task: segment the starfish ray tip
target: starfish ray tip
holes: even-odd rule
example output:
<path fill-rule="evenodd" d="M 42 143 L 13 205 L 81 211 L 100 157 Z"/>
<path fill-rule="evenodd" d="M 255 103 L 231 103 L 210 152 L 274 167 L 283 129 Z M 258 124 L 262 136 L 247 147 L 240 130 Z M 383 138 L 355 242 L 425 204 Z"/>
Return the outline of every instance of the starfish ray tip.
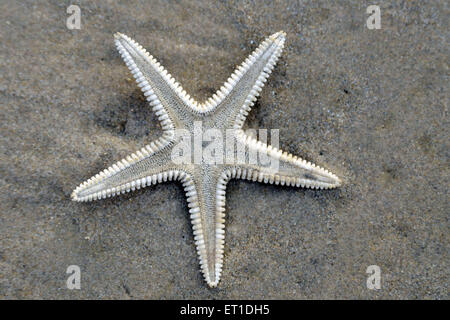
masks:
<path fill-rule="evenodd" d="M 280 40 L 284 40 L 286 36 L 286 33 L 284 31 L 281 31 L 277 32 L 273 34 L 269 37 L 272 41 Z"/>
<path fill-rule="evenodd" d="M 214 288 L 217 287 L 219 281 L 217 280 L 213 282 L 211 281 L 207 281 L 207 283 L 210 288 Z"/>
<path fill-rule="evenodd" d="M 122 37 L 124 35 L 122 33 L 118 32 L 117 31 L 114 35 L 114 39 L 118 39 Z"/>
<path fill-rule="evenodd" d="M 78 201 L 76 194 L 76 193 L 74 190 L 71 194 L 71 200 L 74 201 Z"/>

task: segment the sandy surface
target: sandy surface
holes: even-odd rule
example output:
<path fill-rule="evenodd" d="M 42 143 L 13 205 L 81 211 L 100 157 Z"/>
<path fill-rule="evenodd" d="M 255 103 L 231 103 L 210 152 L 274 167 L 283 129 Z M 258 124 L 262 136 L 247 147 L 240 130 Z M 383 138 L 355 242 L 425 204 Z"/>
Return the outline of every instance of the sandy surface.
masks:
<path fill-rule="evenodd" d="M 403 299 L 407 298 L 448 299 L 448 188 L 449 184 L 448 61 L 448 1 L 381 1 L 381 30 L 368 30 L 365 1 L 291 1 L 259 2 L 207 1 L 72 1 L 81 7 L 81 30 L 66 29 L 66 1 L 5 1 L 0 2 L 0 299 L 33 298 L 68 299 L 165 298 L 250 298 L 309 299 L 324 298 Z M 131 36 L 151 52 L 194 97 L 203 100 L 215 91 L 261 40 L 280 29 L 287 32 L 286 48 L 245 125 L 249 128 L 280 128 L 280 144 L 283 149 L 326 167 L 345 179 L 345 187 L 331 191 L 317 191 L 233 181 L 228 186 L 225 264 L 219 288 L 208 289 L 199 271 L 186 202 L 180 184 L 167 183 L 105 201 L 82 204 L 70 201 L 70 192 L 81 182 L 157 137 L 162 131 L 114 46 L 113 35 L 117 30 Z M 378 264 L 382 273 L 381 290 L 373 291 L 366 288 L 366 267 Z M 66 267 L 77 264 L 81 269 L 81 290 L 66 289 Z"/>

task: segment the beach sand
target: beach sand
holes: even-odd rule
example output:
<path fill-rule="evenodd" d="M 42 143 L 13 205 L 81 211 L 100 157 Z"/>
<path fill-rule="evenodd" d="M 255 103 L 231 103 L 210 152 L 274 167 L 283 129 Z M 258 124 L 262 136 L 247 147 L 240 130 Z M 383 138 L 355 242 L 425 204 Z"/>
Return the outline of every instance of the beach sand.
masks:
<path fill-rule="evenodd" d="M 231 1 L 73 1 L 81 10 L 81 30 L 69 30 L 66 25 L 68 1 L 4 1 L 0 3 L 0 299 L 245 299 L 448 299 L 448 188 L 449 184 L 448 77 L 448 3 L 444 1 L 382 1 L 381 6 L 381 30 L 369 30 L 366 25 L 368 1 Z M 82 182 L 161 135 L 161 127 L 114 46 L 113 34 L 119 31 L 135 39 L 162 63 L 194 98 L 203 101 L 217 89 L 264 38 L 280 30 L 287 32 L 286 48 L 246 122 L 246 128 L 280 129 L 280 148 L 329 169 L 344 179 L 344 187 L 329 191 L 273 186 L 237 180 L 228 183 L 225 255 L 223 274 L 218 288 L 209 289 L 200 274 L 184 192 L 178 183 L 165 183 L 114 198 L 90 203 L 71 202 L 70 192 Z M 81 270 L 81 290 L 68 290 L 66 268 L 77 264 Z M 368 290 L 366 268 L 376 264 L 381 270 L 381 290 Z"/>

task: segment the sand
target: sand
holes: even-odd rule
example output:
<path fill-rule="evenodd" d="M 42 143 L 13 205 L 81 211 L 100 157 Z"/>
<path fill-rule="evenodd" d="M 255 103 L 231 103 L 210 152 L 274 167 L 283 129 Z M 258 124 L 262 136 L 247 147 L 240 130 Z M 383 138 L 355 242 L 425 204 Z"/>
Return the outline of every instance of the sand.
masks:
<path fill-rule="evenodd" d="M 322 299 L 448 299 L 448 188 L 449 184 L 448 79 L 448 3 L 444 1 L 382 1 L 380 31 L 366 28 L 366 6 L 374 3 L 361 1 L 223 1 L 72 1 L 81 8 L 81 30 L 69 30 L 66 25 L 68 3 L 59 1 L 4 1 L 0 5 L 0 299 Z M 180 184 L 166 183 L 111 199 L 83 204 L 70 201 L 70 194 L 78 184 L 162 134 L 160 126 L 114 47 L 113 34 L 119 31 L 132 37 L 154 55 L 194 98 L 203 100 L 215 91 L 265 37 L 281 29 L 287 32 L 286 48 L 247 121 L 246 128 L 280 129 L 280 147 L 325 167 L 344 178 L 345 185 L 337 190 L 319 191 L 235 181 L 228 184 L 225 263 L 219 288 L 208 289 L 199 271 L 186 200 Z M 77 264 L 81 270 L 81 290 L 68 290 L 66 268 Z M 377 264 L 381 270 L 381 290 L 368 290 L 366 268 Z"/>

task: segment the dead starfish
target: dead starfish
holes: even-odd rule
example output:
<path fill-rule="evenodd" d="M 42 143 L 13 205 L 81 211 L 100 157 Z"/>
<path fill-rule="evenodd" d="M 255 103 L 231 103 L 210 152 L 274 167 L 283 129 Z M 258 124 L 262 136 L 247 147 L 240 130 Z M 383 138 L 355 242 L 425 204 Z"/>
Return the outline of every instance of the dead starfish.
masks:
<path fill-rule="evenodd" d="M 88 201 L 106 198 L 165 181 L 178 180 L 182 182 L 186 194 L 195 242 L 202 272 L 208 285 L 214 288 L 219 283 L 223 263 L 225 227 L 225 197 L 227 181 L 238 178 L 274 184 L 321 189 L 338 187 L 341 183 L 339 178 L 330 172 L 302 159 L 257 140 L 245 134 L 241 128 L 249 112 L 281 53 L 285 40 L 285 32 L 278 32 L 267 38 L 234 72 L 219 90 L 202 105 L 191 98 L 157 61 L 138 44 L 127 36 L 119 33 L 115 34 L 115 43 L 122 57 L 141 88 L 147 100 L 160 121 L 163 133 L 160 138 L 89 179 L 74 190 L 71 198 L 76 201 Z M 198 132 L 198 122 L 203 128 L 219 130 L 224 136 L 227 129 L 233 129 L 237 149 L 244 150 L 244 163 L 208 162 L 202 157 L 193 163 L 179 163 L 173 159 L 174 150 L 182 139 L 176 131 L 188 132 L 195 137 Z M 265 155 L 275 167 L 248 162 L 252 152 Z"/>

